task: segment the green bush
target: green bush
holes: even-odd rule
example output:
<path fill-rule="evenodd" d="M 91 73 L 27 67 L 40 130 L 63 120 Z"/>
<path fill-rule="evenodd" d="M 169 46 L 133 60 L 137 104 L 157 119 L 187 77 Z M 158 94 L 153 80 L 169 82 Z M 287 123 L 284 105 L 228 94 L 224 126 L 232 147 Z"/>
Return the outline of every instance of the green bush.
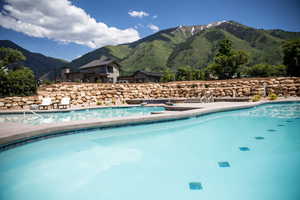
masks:
<path fill-rule="evenodd" d="M 194 69 L 193 67 L 189 66 L 181 66 L 183 67 L 179 67 L 176 73 L 176 80 L 179 81 L 183 81 L 200 80 L 204 80 L 205 76 L 204 71 L 200 69 Z"/>
<path fill-rule="evenodd" d="M 261 100 L 261 96 L 260 95 L 256 95 L 252 97 L 252 101 L 255 102 L 260 101 Z"/>
<path fill-rule="evenodd" d="M 0 86 L 1 84 L 0 91 L 0 97 L 15 96 L 28 96 L 36 94 L 37 87 L 35 79 L 34 74 L 29 68 L 21 68 L 14 71 L 8 70 L 9 71 L 0 70 Z"/>
<path fill-rule="evenodd" d="M 162 76 L 160 81 L 163 82 L 167 82 L 174 81 L 175 79 L 175 74 L 172 70 L 168 69 L 167 69 L 163 72 L 163 76 Z"/>
<path fill-rule="evenodd" d="M 275 100 L 279 97 L 274 93 L 272 93 L 268 95 L 268 99 L 271 100 Z"/>
<path fill-rule="evenodd" d="M 278 65 L 262 64 L 258 64 L 251 67 L 247 68 L 245 74 L 250 77 L 271 77 L 286 76 L 286 66 L 282 65 Z"/>
<path fill-rule="evenodd" d="M 300 38 L 298 38 L 298 39 L 286 41 L 283 45 L 283 54 L 284 52 L 283 62 L 287 67 L 287 72 L 289 76 L 295 76 L 300 77 Z"/>

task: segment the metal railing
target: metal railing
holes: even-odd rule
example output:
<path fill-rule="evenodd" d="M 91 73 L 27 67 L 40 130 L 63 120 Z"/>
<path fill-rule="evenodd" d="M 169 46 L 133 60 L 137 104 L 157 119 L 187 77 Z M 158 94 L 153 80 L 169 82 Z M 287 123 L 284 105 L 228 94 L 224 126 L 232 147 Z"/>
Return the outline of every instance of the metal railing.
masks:
<path fill-rule="evenodd" d="M 40 118 L 44 119 L 44 117 L 42 115 L 38 114 L 35 112 L 31 110 L 27 110 L 29 111 L 23 111 L 25 112 L 23 113 L 25 118 L 26 112 L 30 112 L 36 116 Z"/>

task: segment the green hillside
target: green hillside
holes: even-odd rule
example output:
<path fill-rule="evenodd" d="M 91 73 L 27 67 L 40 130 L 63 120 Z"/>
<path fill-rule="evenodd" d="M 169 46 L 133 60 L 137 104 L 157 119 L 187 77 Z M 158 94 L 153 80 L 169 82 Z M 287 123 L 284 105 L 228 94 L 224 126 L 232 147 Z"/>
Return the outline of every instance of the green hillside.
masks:
<path fill-rule="evenodd" d="M 132 43 L 114 46 L 108 46 L 97 49 L 73 61 L 68 65 L 75 69 L 91 61 L 103 57 L 109 57 L 117 59 L 122 66 L 122 74 L 129 74 L 138 70 L 143 70 L 157 72 L 162 71 L 167 68 L 175 70 L 181 66 L 191 66 L 195 68 L 202 68 L 208 65 L 216 54 L 218 42 L 226 38 L 230 39 L 233 43 L 233 47 L 238 50 L 244 50 L 248 52 L 250 56 L 250 60 L 249 65 L 253 65 L 259 63 L 267 63 L 276 65 L 282 63 L 282 56 L 281 44 L 286 40 L 300 37 L 300 33 L 283 31 L 284 30 L 265 30 L 252 28 L 232 21 L 223 21 L 207 25 L 191 26 L 181 26 L 165 30 L 159 32 Z"/>
<path fill-rule="evenodd" d="M 0 47 L 10 48 L 15 49 L 21 51 L 26 58 L 25 62 L 21 62 L 21 64 L 31 69 L 32 69 L 35 74 L 36 78 L 39 78 L 43 76 L 47 76 L 47 79 L 54 79 L 56 75 L 54 74 L 58 74 L 60 68 L 68 63 L 67 61 L 59 59 L 46 56 L 38 53 L 34 53 L 27 50 L 8 40 L 0 40 Z"/>

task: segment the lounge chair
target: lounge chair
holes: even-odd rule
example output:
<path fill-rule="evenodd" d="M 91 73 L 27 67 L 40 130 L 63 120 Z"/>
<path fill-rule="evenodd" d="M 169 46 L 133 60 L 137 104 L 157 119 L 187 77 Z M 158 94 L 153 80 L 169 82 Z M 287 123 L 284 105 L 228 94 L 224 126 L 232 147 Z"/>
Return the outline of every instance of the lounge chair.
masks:
<path fill-rule="evenodd" d="M 51 106 L 52 106 L 52 102 L 51 98 L 47 97 L 49 98 L 44 98 L 43 97 L 42 102 L 39 106 L 39 109 L 48 109 L 50 105 Z"/>
<path fill-rule="evenodd" d="M 67 109 L 69 106 L 70 108 L 70 98 L 68 97 L 64 97 L 63 99 L 62 97 L 60 104 L 59 103 L 58 108 L 62 108 Z"/>
<path fill-rule="evenodd" d="M 201 103 L 207 103 L 207 97 L 206 96 L 202 96 L 200 100 Z"/>
<path fill-rule="evenodd" d="M 208 103 L 210 103 L 214 102 L 214 97 L 212 95 L 208 97 Z"/>

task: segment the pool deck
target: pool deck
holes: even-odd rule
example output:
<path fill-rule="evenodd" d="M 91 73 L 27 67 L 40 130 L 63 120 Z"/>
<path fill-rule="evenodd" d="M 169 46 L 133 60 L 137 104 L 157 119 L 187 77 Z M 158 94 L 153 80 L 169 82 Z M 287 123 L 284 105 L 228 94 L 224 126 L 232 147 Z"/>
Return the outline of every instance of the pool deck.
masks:
<path fill-rule="evenodd" d="M 16 142 L 36 137 L 46 136 L 57 133 L 92 128 L 109 127 L 113 127 L 127 125 L 131 125 L 143 123 L 147 123 L 180 119 L 182 119 L 222 111 L 235 110 L 245 108 L 249 108 L 271 102 L 277 102 L 300 101 L 300 97 L 293 97 L 289 98 L 286 98 L 273 101 L 245 102 L 225 102 L 203 103 L 181 103 L 173 106 L 159 105 L 155 104 L 155 106 L 164 106 L 168 110 L 164 112 L 157 112 L 151 115 L 124 117 L 118 117 L 103 119 L 94 119 L 65 122 L 36 125 L 32 125 L 17 123 L 0 123 L 0 147 Z M 0 113 L 8 113 L 8 111 Z M 170 111 L 169 109 L 173 110 L 175 111 Z"/>

